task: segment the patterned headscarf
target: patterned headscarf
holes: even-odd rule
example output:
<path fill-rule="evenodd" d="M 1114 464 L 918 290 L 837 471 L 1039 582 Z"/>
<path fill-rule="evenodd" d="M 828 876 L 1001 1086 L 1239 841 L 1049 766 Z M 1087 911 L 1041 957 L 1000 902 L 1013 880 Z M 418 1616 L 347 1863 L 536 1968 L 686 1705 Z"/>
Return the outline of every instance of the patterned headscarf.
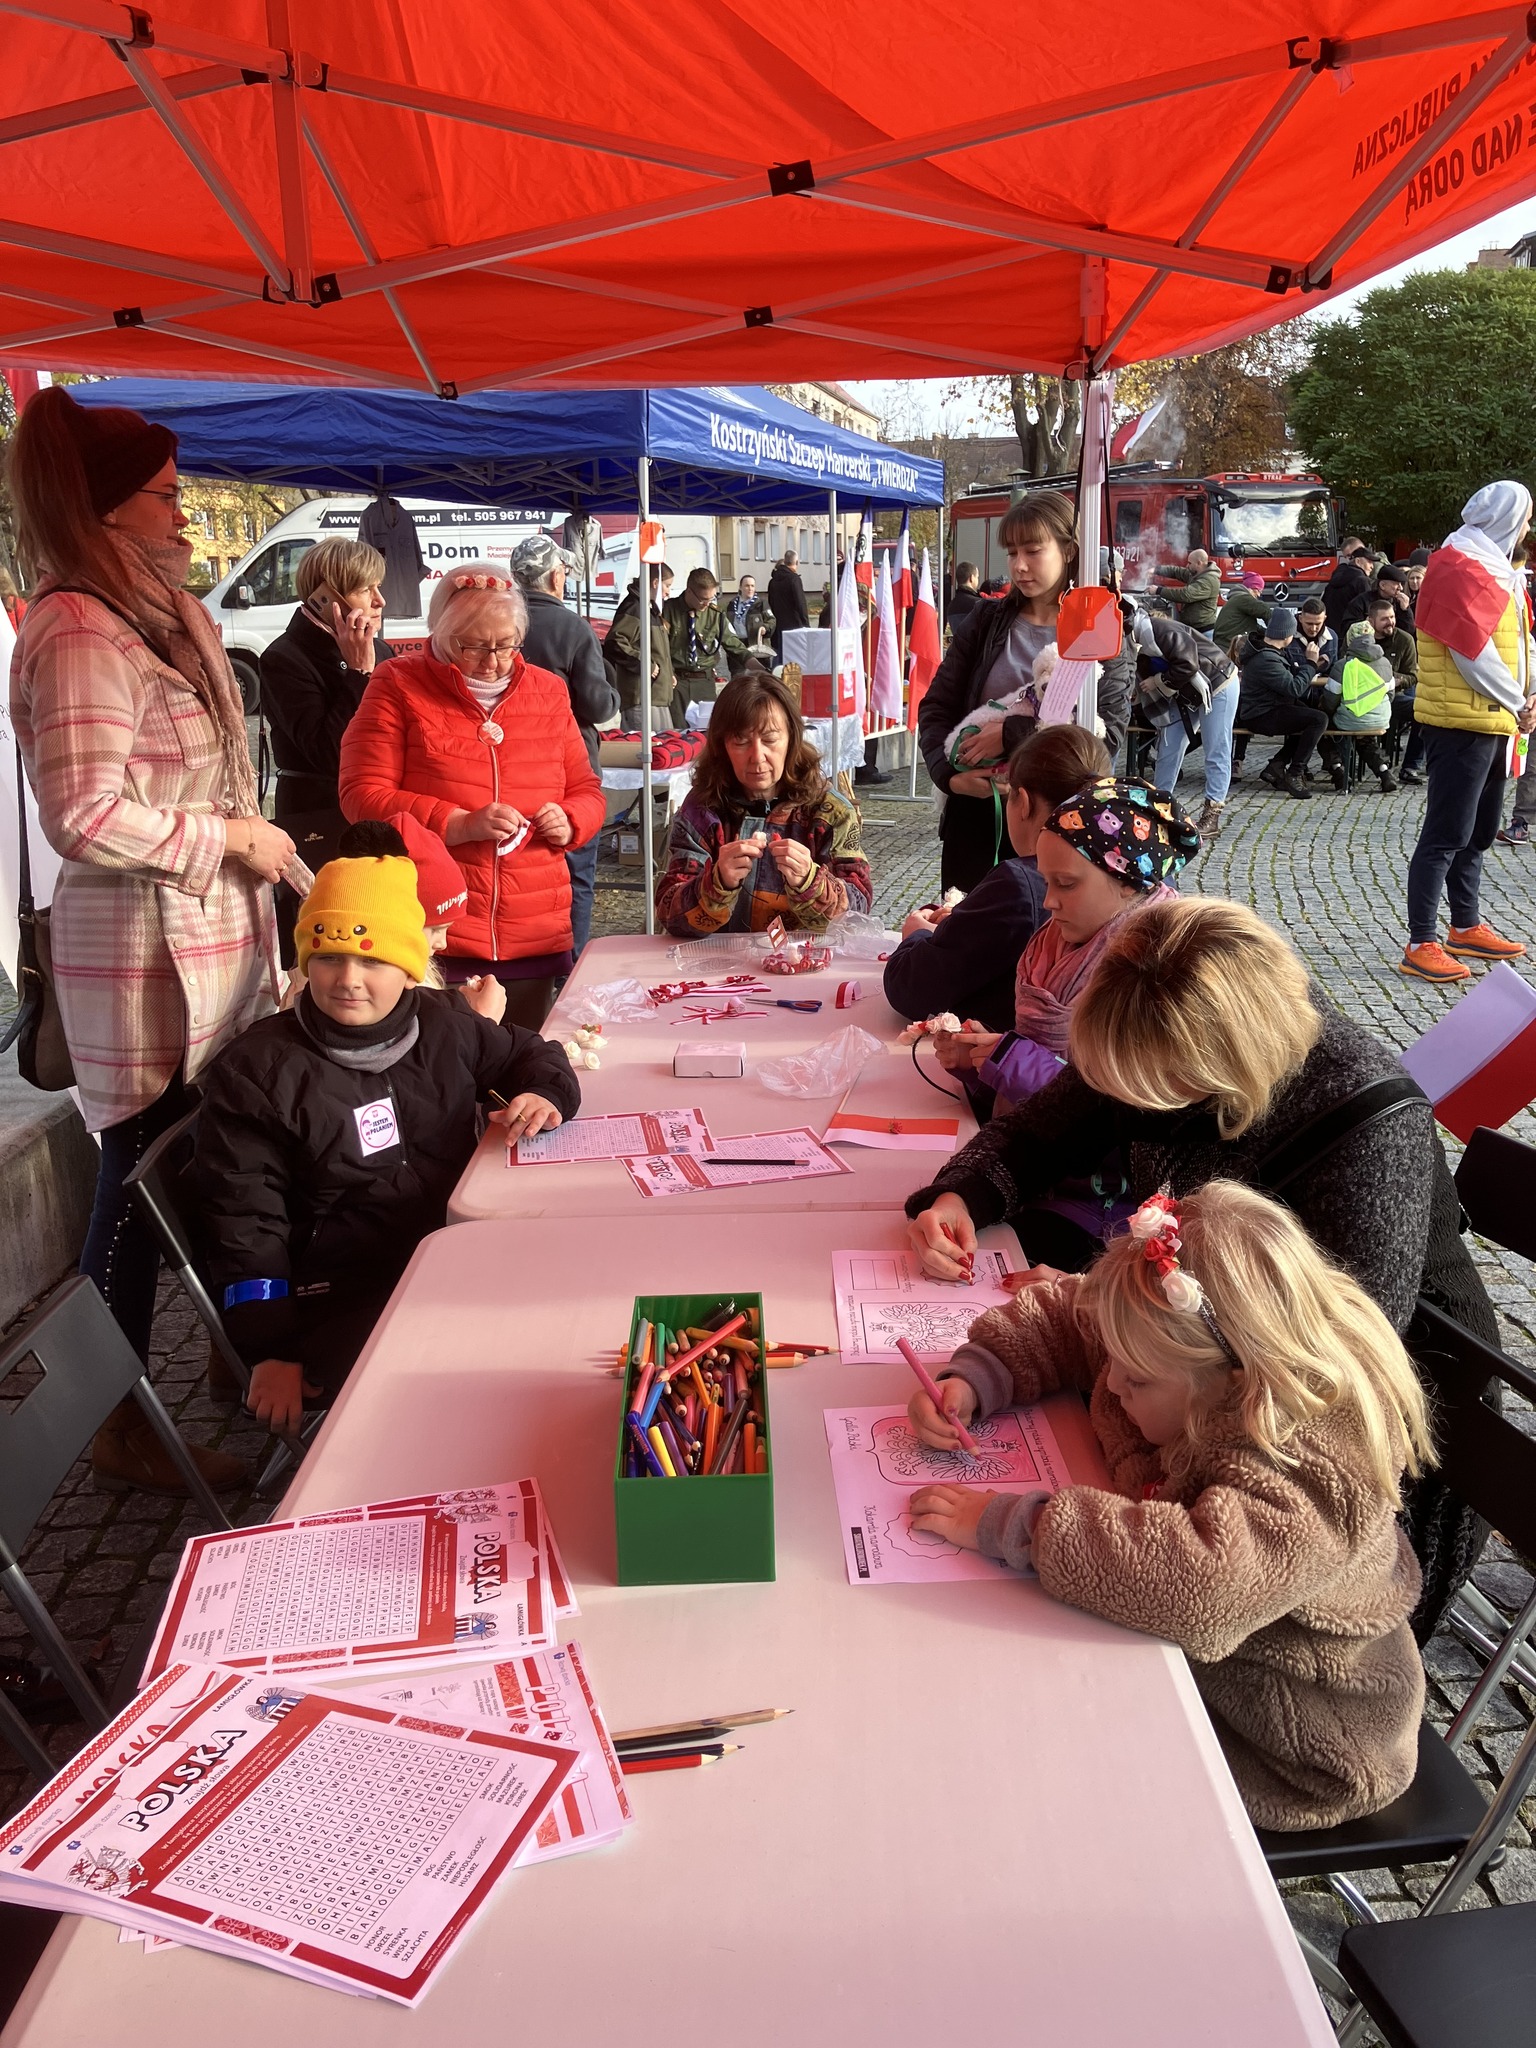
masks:
<path fill-rule="evenodd" d="M 1147 890 L 1172 880 L 1201 848 L 1200 835 L 1176 799 L 1144 781 L 1105 779 L 1058 805 L 1044 826 L 1116 880 Z"/>

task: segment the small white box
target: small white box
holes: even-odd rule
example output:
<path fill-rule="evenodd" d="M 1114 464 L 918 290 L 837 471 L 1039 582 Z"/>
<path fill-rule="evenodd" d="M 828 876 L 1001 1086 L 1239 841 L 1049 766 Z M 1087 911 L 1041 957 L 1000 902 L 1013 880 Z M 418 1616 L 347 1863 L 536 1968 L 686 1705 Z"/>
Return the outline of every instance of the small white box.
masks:
<path fill-rule="evenodd" d="M 681 1041 L 674 1051 L 673 1071 L 676 1078 L 742 1078 L 745 1072 L 746 1046 L 744 1041 L 711 1041 Z"/>

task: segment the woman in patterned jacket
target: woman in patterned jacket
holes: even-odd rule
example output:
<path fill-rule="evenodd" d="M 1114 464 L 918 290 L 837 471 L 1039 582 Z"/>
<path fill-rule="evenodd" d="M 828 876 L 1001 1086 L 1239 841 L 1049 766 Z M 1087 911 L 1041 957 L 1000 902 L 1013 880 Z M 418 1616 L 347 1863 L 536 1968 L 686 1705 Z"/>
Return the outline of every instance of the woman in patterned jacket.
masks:
<path fill-rule="evenodd" d="M 778 917 L 788 929 L 818 931 L 842 913 L 869 912 L 872 894 L 869 870 L 859 843 L 859 817 L 854 805 L 827 784 L 815 749 L 806 741 L 799 708 L 779 679 L 751 665 L 726 686 L 715 703 L 704 747 L 695 764 L 692 787 L 672 826 L 667 869 L 657 882 L 657 914 L 669 934 L 684 939 L 725 931 L 761 931 Z"/>
<path fill-rule="evenodd" d="M 261 817 L 240 696 L 214 621 L 184 586 L 191 560 L 177 478 L 175 435 L 125 409 L 87 411 L 56 386 L 30 400 L 10 441 L 9 478 L 23 554 L 38 582 L 12 662 L 11 712 L 45 836 L 63 861 L 51 915 L 53 978 L 87 1128 L 100 1134 L 102 1158 L 80 1270 L 96 1282 L 140 1357 L 147 1357 L 159 1260 L 155 1241 L 122 1179 L 156 1138 L 194 1106 L 188 1087 L 226 1042 L 277 1005 L 276 939 L 271 888 L 295 852 L 289 836 Z M 184 1493 L 180 1476 L 130 1399 L 97 1434 L 92 1466 L 106 1484 Z M 193 1449 L 211 1485 L 237 1484 L 245 1469 L 229 1456 Z"/>

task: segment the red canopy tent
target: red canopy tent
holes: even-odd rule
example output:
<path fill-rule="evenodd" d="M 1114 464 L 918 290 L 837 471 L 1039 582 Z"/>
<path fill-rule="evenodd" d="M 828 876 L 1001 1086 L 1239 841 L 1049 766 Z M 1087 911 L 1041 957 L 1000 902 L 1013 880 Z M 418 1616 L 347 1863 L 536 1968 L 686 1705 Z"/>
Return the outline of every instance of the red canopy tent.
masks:
<path fill-rule="evenodd" d="M 446 9 L 417 0 L 0 0 L 0 361 L 134 373 L 329 379 L 466 391 L 481 387 L 1092 370 L 1218 343 L 1296 313 L 1536 189 L 1533 16 L 1437 0 L 1250 0 L 1241 8 L 1107 4 L 937 27 L 925 0 L 842 0 L 835 12 L 748 10 L 725 0 Z"/>

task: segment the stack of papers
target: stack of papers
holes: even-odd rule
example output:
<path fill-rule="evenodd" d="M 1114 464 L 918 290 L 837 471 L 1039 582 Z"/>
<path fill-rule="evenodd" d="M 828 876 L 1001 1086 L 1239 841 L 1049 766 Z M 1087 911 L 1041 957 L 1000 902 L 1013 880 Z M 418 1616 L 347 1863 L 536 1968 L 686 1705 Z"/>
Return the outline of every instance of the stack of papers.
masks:
<path fill-rule="evenodd" d="M 971 1323 L 988 1308 L 1004 1305 L 1014 1297 L 1000 1283 L 1009 1269 L 1004 1253 L 979 1248 L 974 1257 L 974 1280 L 968 1284 L 927 1278 L 917 1258 L 905 1250 L 833 1252 L 833 1275 L 840 1355 L 844 1363 L 900 1363 L 897 1339 L 904 1336 L 926 1364 L 946 1363 L 967 1339 Z"/>
<path fill-rule="evenodd" d="M 0 1833 L 0 1899 L 107 1918 L 150 1953 L 185 1944 L 260 1962 L 305 1980 L 414 2006 L 504 1871 L 613 1841 L 632 1820 L 619 1764 L 576 1645 L 554 1647 L 555 1621 L 578 1611 L 535 1480 L 397 1500 L 194 1539 L 184 1552 L 137 1699 Z"/>
<path fill-rule="evenodd" d="M 508 1165 L 625 1159 L 653 1154 L 708 1152 L 713 1144 L 702 1110 L 695 1108 L 578 1117 L 519 1141 L 508 1149 Z"/>

